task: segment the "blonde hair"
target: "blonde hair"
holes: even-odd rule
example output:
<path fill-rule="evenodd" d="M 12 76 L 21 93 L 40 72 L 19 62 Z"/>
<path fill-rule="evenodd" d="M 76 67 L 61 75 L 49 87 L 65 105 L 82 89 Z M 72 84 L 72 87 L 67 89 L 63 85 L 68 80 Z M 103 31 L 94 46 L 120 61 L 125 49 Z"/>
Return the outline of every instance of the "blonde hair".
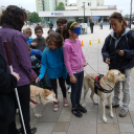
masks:
<path fill-rule="evenodd" d="M 23 31 L 23 33 L 27 33 L 31 35 L 30 36 L 32 35 L 32 31 L 31 28 L 24 28 Z"/>

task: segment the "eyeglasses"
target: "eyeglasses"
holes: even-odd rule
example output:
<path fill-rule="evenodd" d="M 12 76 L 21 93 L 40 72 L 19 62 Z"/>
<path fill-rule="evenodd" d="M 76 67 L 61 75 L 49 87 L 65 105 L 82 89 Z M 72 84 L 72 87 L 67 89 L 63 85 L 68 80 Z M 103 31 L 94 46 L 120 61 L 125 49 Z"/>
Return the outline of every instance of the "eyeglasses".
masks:
<path fill-rule="evenodd" d="M 119 16 L 115 15 L 111 15 L 109 18 L 109 19 L 112 18 L 119 18 Z"/>

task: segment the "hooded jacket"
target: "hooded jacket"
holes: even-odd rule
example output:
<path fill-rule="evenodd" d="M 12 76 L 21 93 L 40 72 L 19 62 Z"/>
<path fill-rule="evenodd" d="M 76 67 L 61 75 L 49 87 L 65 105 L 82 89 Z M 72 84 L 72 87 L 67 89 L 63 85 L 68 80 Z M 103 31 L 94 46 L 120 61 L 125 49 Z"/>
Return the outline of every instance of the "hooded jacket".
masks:
<path fill-rule="evenodd" d="M 86 60 L 81 48 L 81 43 L 79 39 L 75 39 L 75 41 L 69 40 L 71 39 L 66 39 L 63 46 L 64 55 L 64 59 L 67 70 L 67 71 L 69 74 L 69 76 L 72 76 L 74 72 L 81 72 L 79 71 L 83 70 L 83 65 Z"/>
<path fill-rule="evenodd" d="M 104 62 L 105 62 L 106 58 L 110 58 L 110 62 L 109 69 L 116 69 L 121 70 L 129 68 L 132 68 L 134 65 L 134 32 L 133 32 L 128 28 L 126 28 L 120 36 L 121 37 L 117 38 L 116 39 L 115 34 L 113 30 L 111 33 L 106 39 L 102 49 L 102 54 Z M 124 55 L 122 56 L 120 56 L 117 52 L 118 50 L 122 50 L 124 51 Z"/>

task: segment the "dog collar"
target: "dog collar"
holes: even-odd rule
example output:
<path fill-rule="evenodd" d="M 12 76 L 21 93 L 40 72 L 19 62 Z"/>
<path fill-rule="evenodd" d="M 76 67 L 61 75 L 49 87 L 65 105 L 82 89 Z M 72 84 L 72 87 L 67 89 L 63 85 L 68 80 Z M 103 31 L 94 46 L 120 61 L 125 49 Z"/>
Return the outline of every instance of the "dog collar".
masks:
<path fill-rule="evenodd" d="M 36 105 L 37 103 L 30 99 L 30 102 Z"/>

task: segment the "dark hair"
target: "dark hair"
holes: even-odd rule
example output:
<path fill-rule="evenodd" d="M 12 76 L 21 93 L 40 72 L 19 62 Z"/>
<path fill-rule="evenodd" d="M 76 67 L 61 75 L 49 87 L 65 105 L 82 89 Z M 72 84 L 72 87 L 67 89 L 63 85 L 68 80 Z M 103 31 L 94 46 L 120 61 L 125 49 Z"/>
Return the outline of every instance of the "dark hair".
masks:
<path fill-rule="evenodd" d="M 52 32 L 56 32 L 54 30 L 50 29 L 49 29 L 47 33 L 50 34 Z"/>
<path fill-rule="evenodd" d="M 41 26 L 36 26 L 34 30 L 36 33 L 36 30 L 41 30 L 43 33 L 43 30 Z"/>
<path fill-rule="evenodd" d="M 18 7 L 13 5 L 11 5 L 7 7 L 6 10 L 4 10 L 0 18 L 0 25 L 2 26 L 4 24 L 10 25 L 11 26 L 15 29 L 21 31 L 22 28 L 24 24 L 24 22 L 27 18 L 27 15 L 24 9 Z"/>
<path fill-rule="evenodd" d="M 116 19 L 120 22 L 124 21 L 123 22 L 123 29 L 124 29 L 128 26 L 126 21 L 124 17 L 119 13 L 117 12 L 115 12 L 110 16 L 109 21 L 112 19 Z"/>
<path fill-rule="evenodd" d="M 53 32 L 52 32 L 47 36 L 46 41 L 46 43 L 49 47 L 49 42 L 51 41 L 55 42 L 55 43 L 57 46 L 59 48 L 63 46 L 63 41 L 62 37 L 59 33 Z"/>
<path fill-rule="evenodd" d="M 75 21 L 70 21 L 63 27 L 62 36 L 63 36 L 64 40 L 67 38 L 69 38 L 69 33 L 68 33 L 69 28 L 70 30 L 73 30 L 77 24 L 78 25 L 78 23 L 73 24 Z M 71 26 L 71 29 L 70 26 Z M 73 24 L 73 25 L 72 25 Z M 72 26 L 71 25 L 72 25 Z"/>
<path fill-rule="evenodd" d="M 61 17 L 57 19 L 57 26 L 58 24 L 59 23 L 66 24 L 68 22 L 66 18 L 65 17 Z"/>

